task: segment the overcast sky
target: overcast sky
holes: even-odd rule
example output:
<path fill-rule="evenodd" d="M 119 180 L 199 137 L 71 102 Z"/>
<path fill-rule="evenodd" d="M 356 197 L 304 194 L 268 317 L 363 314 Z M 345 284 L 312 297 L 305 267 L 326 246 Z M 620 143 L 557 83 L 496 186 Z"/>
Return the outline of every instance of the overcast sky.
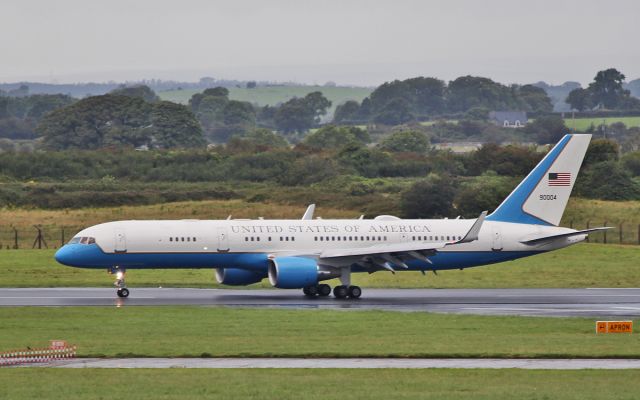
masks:
<path fill-rule="evenodd" d="M 374 0 L 370 1 L 348 0 L 230 0 L 226 1 L 204 0 L 0 0 L 0 81 L 35 80 L 50 82 L 129 80 L 148 78 L 195 80 L 204 75 L 217 78 L 269 80 L 325 83 L 330 80 L 342 84 L 375 85 L 388 80 L 418 76 L 432 76 L 447 80 L 466 74 L 486 76 L 504 83 L 526 83 L 542 80 L 553 83 L 575 80 L 588 84 L 599 68 L 617 67 L 630 79 L 640 78 L 640 0 L 538 0 L 534 1 L 502 0 Z"/>

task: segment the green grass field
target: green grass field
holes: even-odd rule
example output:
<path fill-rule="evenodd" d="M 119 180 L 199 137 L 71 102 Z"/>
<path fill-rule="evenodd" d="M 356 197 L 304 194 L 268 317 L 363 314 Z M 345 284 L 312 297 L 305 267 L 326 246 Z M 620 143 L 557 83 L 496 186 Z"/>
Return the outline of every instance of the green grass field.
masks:
<path fill-rule="evenodd" d="M 611 371 L 581 371 L 467 370 L 412 370 L 392 369 L 372 370 L 314 369 L 290 370 L 212 369 L 167 369 L 163 370 L 85 369 L 70 370 L 58 369 L 21 368 L 0 370 L 0 398 L 16 400 L 40 398 L 55 400 L 84 398 L 101 399 L 118 399 L 127 398 L 144 400 L 187 399 L 325 399 L 329 398 L 386 400 L 393 399 L 488 399 L 492 400 L 513 399 L 550 399 L 579 400 L 602 399 L 636 399 L 640 390 L 638 371 L 631 370 Z"/>
<path fill-rule="evenodd" d="M 423 275 L 417 272 L 399 272 L 394 275 L 385 271 L 372 274 L 353 274 L 353 282 L 365 288 L 391 287 L 400 288 L 516 288 L 557 287 L 561 288 L 602 287 L 640 287 L 640 246 L 628 246 L 593 244 L 580 244 L 562 250 L 494 265 L 461 270 L 440 271 L 437 276 L 431 274 Z M 110 287 L 114 278 L 101 269 L 78 269 L 57 264 L 53 258 L 54 250 L 2 250 L 0 254 L 0 287 Z M 130 287 L 192 287 L 201 288 L 220 287 L 215 282 L 212 269 L 191 270 L 130 270 L 127 275 L 127 282 Z M 260 283 L 249 288 L 271 287 L 266 280 Z M 338 282 L 329 281 L 332 285 Z"/>
<path fill-rule="evenodd" d="M 565 125 L 569 128 L 573 130 L 581 132 L 586 131 L 592 124 L 595 128 L 603 124 L 610 125 L 617 122 L 621 122 L 625 124 L 627 128 L 640 126 L 640 115 L 635 117 L 618 117 L 596 118 L 576 118 L 575 120 L 570 117 L 565 118 Z"/>
<path fill-rule="evenodd" d="M 640 334 L 596 335 L 594 319 L 463 315 L 374 311 L 249 309 L 217 307 L 181 306 L 151 307 L 12 307 L 0 308 L 0 350 L 45 347 L 50 339 L 62 339 L 77 347 L 79 357 L 402 357 L 543 358 L 640 357 Z"/>
<path fill-rule="evenodd" d="M 314 86 L 272 86 L 270 87 L 259 87 L 254 89 L 238 88 L 237 87 L 229 88 L 229 98 L 234 100 L 245 101 L 257 104 L 261 106 L 268 105 L 275 105 L 286 101 L 294 97 L 303 97 L 307 94 L 315 91 L 319 91 L 332 102 L 331 110 L 348 100 L 355 100 L 360 102 L 372 92 L 372 89 L 360 87 L 336 87 Z M 159 92 L 158 94 L 162 99 L 180 103 L 187 104 L 192 95 L 203 91 L 194 89 L 190 90 L 178 90 Z"/>

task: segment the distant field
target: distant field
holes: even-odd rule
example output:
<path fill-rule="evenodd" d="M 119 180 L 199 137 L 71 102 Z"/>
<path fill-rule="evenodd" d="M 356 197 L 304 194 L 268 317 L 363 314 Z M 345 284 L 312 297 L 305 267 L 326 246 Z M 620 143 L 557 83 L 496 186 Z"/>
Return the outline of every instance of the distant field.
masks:
<path fill-rule="evenodd" d="M 225 399 L 324 400 L 331 397 L 346 400 L 366 399 L 375 400 L 402 399 L 440 400 L 461 399 L 490 399 L 494 400 L 535 399 L 590 400 L 601 399 L 635 399 L 640 391 L 640 382 L 637 370 L 585 370 L 579 371 L 557 370 L 483 370 L 441 369 L 412 370 L 398 369 L 355 370 L 341 369 L 166 369 L 159 370 L 143 369 L 77 369 L 19 368 L 3 370 L 0 376 L 0 398 L 16 400 L 44 398 L 54 400 L 89 398 L 94 399 L 117 399 L 128 398 L 142 400 L 175 399 Z"/>
<path fill-rule="evenodd" d="M 332 103 L 332 111 L 338 105 L 348 100 L 355 100 L 359 102 L 369 95 L 373 89 L 360 87 L 336 87 L 314 86 L 275 86 L 271 87 L 258 87 L 254 89 L 238 88 L 234 87 L 229 89 L 231 99 L 255 103 L 261 106 L 268 105 L 275 105 L 286 101 L 294 97 L 303 97 L 307 94 L 316 91 L 321 91 Z M 203 91 L 201 90 L 190 89 L 188 90 L 178 90 L 159 92 L 158 94 L 162 99 L 180 103 L 186 104 L 193 94 Z"/>
<path fill-rule="evenodd" d="M 385 271 L 372 274 L 361 273 L 353 275 L 353 282 L 366 288 L 377 288 L 537 288 L 542 287 L 565 288 L 598 287 L 640 287 L 640 246 L 628 246 L 593 244 L 580 244 L 562 250 L 494 265 L 458 270 L 440 271 L 437 276 L 431 273 L 424 276 L 417 272 L 399 272 L 394 275 Z M 110 287 L 114 279 L 103 269 L 80 269 L 63 266 L 54 262 L 54 250 L 1 250 L 0 255 L 0 287 Z M 186 287 L 207 288 L 220 287 L 215 281 L 212 267 L 207 269 L 129 270 L 126 281 L 135 292 L 135 287 Z M 265 279 L 262 283 L 250 286 L 249 288 L 272 287 Z M 333 285 L 338 285 L 337 281 L 328 281 Z"/>
<path fill-rule="evenodd" d="M 577 131 L 585 131 L 592 125 L 596 127 L 603 124 L 603 121 L 606 125 L 610 125 L 617 122 L 622 122 L 628 127 L 635 127 L 640 126 L 640 116 L 635 117 L 619 117 L 597 118 L 577 118 L 574 120 L 571 118 L 565 118 L 565 124 L 568 128 L 573 129 Z"/>

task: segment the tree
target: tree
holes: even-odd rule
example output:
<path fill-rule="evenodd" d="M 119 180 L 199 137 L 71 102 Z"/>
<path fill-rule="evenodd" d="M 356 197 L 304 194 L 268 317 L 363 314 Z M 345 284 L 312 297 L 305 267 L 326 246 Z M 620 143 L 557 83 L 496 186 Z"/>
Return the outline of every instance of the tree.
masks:
<path fill-rule="evenodd" d="M 424 133 L 416 131 L 398 131 L 389 136 L 382 141 L 379 146 L 381 149 L 393 152 L 403 152 L 426 153 L 429 148 L 429 141 Z"/>
<path fill-rule="evenodd" d="M 172 147 L 194 147 L 204 144 L 201 127 L 191 112 L 184 106 L 168 102 L 160 102 L 152 105 L 141 98 L 115 95 L 107 95 L 90 97 L 49 113 L 40 122 L 36 130 L 44 137 L 43 144 L 48 149 L 95 149 L 107 146 L 117 146 L 134 147 L 145 145 L 165 148 Z"/>
<path fill-rule="evenodd" d="M 154 103 L 160 101 L 160 99 L 152 89 L 145 85 L 136 85 L 134 86 L 122 86 L 118 88 L 111 91 L 110 94 L 123 96 L 140 98 L 147 102 Z"/>
<path fill-rule="evenodd" d="M 609 161 L 618 161 L 619 147 L 616 141 L 605 139 L 593 139 L 589 144 L 583 163 L 583 167 L 589 167 L 598 163 Z"/>
<path fill-rule="evenodd" d="M 374 120 L 376 122 L 391 126 L 405 123 L 414 119 L 414 116 L 411 111 L 410 102 L 403 98 L 399 97 L 391 100 L 375 115 Z"/>
<path fill-rule="evenodd" d="M 225 125 L 255 125 L 256 115 L 254 107 L 248 102 L 243 102 L 230 99 L 224 107 L 223 112 L 223 120 Z"/>
<path fill-rule="evenodd" d="M 523 103 L 523 107 L 521 107 L 524 111 L 528 111 L 542 113 L 549 113 L 553 111 L 553 105 L 549 97 L 544 89 L 531 85 L 525 85 L 517 88 L 516 87 L 519 100 Z"/>
<path fill-rule="evenodd" d="M 629 92 L 624 90 L 622 84 L 625 80 L 625 76 L 615 68 L 610 68 L 606 70 L 599 71 L 596 75 L 593 82 L 589 86 L 589 90 L 593 98 L 595 104 L 599 104 L 608 109 L 616 109 L 623 97 L 628 96 Z"/>
<path fill-rule="evenodd" d="M 494 211 L 513 189 L 517 183 L 518 178 L 499 176 L 492 172 L 488 172 L 462 184 L 456 194 L 454 202 L 458 213 L 466 218 L 476 217 L 483 211 Z"/>
<path fill-rule="evenodd" d="M 464 112 L 474 107 L 483 107 L 492 110 L 503 110 L 517 108 L 519 104 L 516 100 L 515 94 L 511 89 L 492 80 L 484 77 L 464 76 L 451 81 L 448 86 L 447 104 L 449 112 Z"/>
<path fill-rule="evenodd" d="M 415 115 L 426 116 L 436 115 L 444 111 L 445 101 L 444 97 L 446 84 L 442 81 L 434 78 L 418 77 L 402 81 L 398 80 L 384 83 L 374 90 L 369 97 L 370 101 L 371 111 L 375 114 L 380 114 L 384 112 L 387 107 L 396 105 L 400 102 L 405 102 L 411 114 Z"/>
<path fill-rule="evenodd" d="M 227 145 L 228 149 L 233 152 L 252 152 L 263 151 L 266 149 L 287 148 L 289 145 L 287 141 L 281 136 L 267 129 L 262 128 L 258 128 L 241 134 L 235 135 Z"/>
<path fill-rule="evenodd" d="M 640 189 L 637 183 L 633 180 L 628 172 L 624 170 L 620 164 L 614 161 L 603 161 L 595 164 L 585 170 L 577 180 L 575 189 L 577 194 L 584 197 L 606 200 L 636 200 L 640 199 Z"/>
<path fill-rule="evenodd" d="M 558 142 L 568 131 L 563 118 L 558 115 L 539 116 L 534 121 L 527 124 L 524 129 L 527 133 L 535 137 L 535 141 L 540 144 L 549 144 Z"/>
<path fill-rule="evenodd" d="M 278 130 L 287 133 L 291 133 L 295 132 L 299 133 L 304 132 L 313 127 L 319 124 L 321 116 L 326 114 L 327 110 L 331 105 L 331 102 L 323 96 L 321 92 L 316 91 L 308 94 L 303 98 L 293 98 L 281 105 L 276 111 L 274 115 L 274 121 Z"/>
<path fill-rule="evenodd" d="M 246 84 L 246 88 L 249 89 L 255 89 L 257 87 L 257 83 L 254 81 L 248 81 Z"/>
<path fill-rule="evenodd" d="M 578 88 L 571 91 L 565 101 L 572 107 L 570 108 L 577 110 L 581 112 L 585 110 L 593 108 L 593 100 L 590 91 L 582 88 Z"/>
<path fill-rule="evenodd" d="M 400 206 L 404 218 L 436 218 L 451 217 L 454 211 L 453 202 L 455 194 L 455 185 L 453 181 L 450 177 L 440 177 L 431 175 L 428 179 L 419 181 L 414 184 L 406 191 L 401 196 Z"/>
<path fill-rule="evenodd" d="M 361 146 L 369 142 L 370 140 L 368 133 L 360 128 L 354 127 L 344 127 L 329 125 L 330 126 L 325 126 L 306 136 L 303 141 L 303 144 L 314 149 L 322 150 L 327 149 L 339 149 L 351 145 Z"/>
<path fill-rule="evenodd" d="M 154 146 L 162 148 L 187 147 L 201 147 L 206 144 L 201 127 L 194 115 L 189 110 L 186 106 L 166 101 L 162 101 L 153 106 L 150 117 L 152 127 L 151 132 Z"/>
<path fill-rule="evenodd" d="M 358 102 L 353 100 L 349 100 L 344 103 L 337 106 L 334 115 L 333 122 L 338 124 L 343 123 L 351 123 L 355 122 L 359 120 L 359 116 L 360 106 Z"/>

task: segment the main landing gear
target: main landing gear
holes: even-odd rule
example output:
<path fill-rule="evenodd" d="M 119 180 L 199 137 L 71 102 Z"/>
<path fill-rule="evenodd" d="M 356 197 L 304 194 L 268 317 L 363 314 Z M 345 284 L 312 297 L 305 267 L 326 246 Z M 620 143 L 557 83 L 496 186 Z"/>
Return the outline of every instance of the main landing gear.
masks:
<path fill-rule="evenodd" d="M 355 299 L 360 298 L 362 293 L 362 289 L 358 286 L 352 286 L 341 285 L 334 287 L 333 292 L 335 298 L 340 299 L 350 298 Z M 308 286 L 303 288 L 303 293 L 308 297 L 326 297 L 330 295 L 332 290 L 330 286 L 326 284 L 320 284 L 316 285 Z"/>
<path fill-rule="evenodd" d="M 113 285 L 117 287 L 117 296 L 121 298 L 127 298 L 131 292 L 127 289 L 125 279 L 126 270 L 124 268 L 114 267 L 110 269 L 110 274 L 116 274 L 116 280 Z"/>
<path fill-rule="evenodd" d="M 334 297 L 337 299 L 345 299 L 347 298 L 356 299 L 360 298 L 362 294 L 362 290 L 359 286 L 351 285 L 350 282 L 350 276 L 351 272 L 349 267 L 340 269 L 340 277 L 341 285 L 335 286 L 333 290 Z M 303 288 L 303 293 L 308 297 L 314 297 L 318 296 L 325 297 L 331 293 L 331 287 L 326 284 L 317 284 L 319 285 L 314 285 Z"/>

